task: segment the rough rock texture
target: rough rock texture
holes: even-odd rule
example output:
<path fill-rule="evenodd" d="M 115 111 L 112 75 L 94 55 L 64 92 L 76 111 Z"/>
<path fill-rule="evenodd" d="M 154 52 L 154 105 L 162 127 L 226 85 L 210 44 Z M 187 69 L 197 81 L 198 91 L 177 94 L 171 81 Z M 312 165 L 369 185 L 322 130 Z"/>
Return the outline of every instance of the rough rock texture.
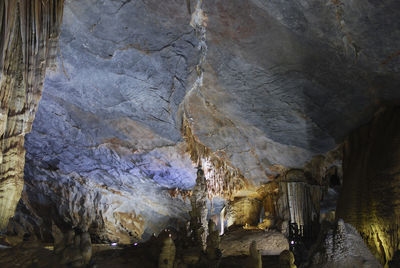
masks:
<path fill-rule="evenodd" d="M 242 175 L 256 185 L 261 182 L 265 182 L 271 165 L 276 164 L 292 167 L 300 167 L 316 153 L 323 153 L 334 148 L 336 143 L 352 129 L 369 119 L 378 102 L 385 100 L 399 100 L 398 56 L 399 39 L 397 35 L 399 23 L 395 10 L 399 10 L 399 3 L 394 0 L 383 3 L 374 1 L 319 1 L 313 0 L 293 2 L 263 1 L 220 0 L 216 1 L 204 1 L 204 10 L 207 17 L 206 38 L 207 48 L 206 61 L 201 66 L 203 70 L 202 87 L 193 88 L 185 98 L 185 114 L 191 121 L 192 132 L 202 144 L 229 159 L 233 166 L 240 169 Z"/>
<path fill-rule="evenodd" d="M 330 228 L 326 228 L 323 232 L 323 237 L 321 243 L 316 245 L 317 251 L 313 256 L 308 267 L 324 267 L 328 268 L 343 267 L 356 267 L 375 268 L 382 267 L 368 249 L 356 229 L 351 225 L 343 222 L 343 220 L 339 220 L 337 224 L 334 225 Z"/>
<path fill-rule="evenodd" d="M 322 198 L 322 187 L 319 185 L 313 185 L 308 183 L 303 171 L 299 170 L 291 170 L 286 173 L 284 177 L 279 180 L 279 197 L 276 203 L 276 209 L 278 218 L 284 221 L 295 223 L 300 227 L 309 228 L 319 222 L 320 202 Z"/>
<path fill-rule="evenodd" d="M 54 252 L 58 257 L 60 264 L 63 264 L 74 267 L 86 267 L 89 263 L 91 259 L 92 255 L 92 246 L 90 236 L 88 232 L 79 234 L 72 230 L 65 233 L 61 233 L 61 231 L 54 225 L 52 226 L 54 241 Z"/>
<path fill-rule="evenodd" d="M 41 95 L 46 68 L 53 62 L 58 42 L 59 29 L 62 20 L 64 0 L 53 0 L 47 1 L 35 0 L 31 1 L 25 0 L 2 0 L 0 4 L 0 107 L 0 201 L 0 232 L 6 228 L 9 218 L 13 216 L 22 192 L 25 157 L 24 136 L 31 131 L 32 125 Z"/>
<path fill-rule="evenodd" d="M 375 256 L 384 264 L 388 262 L 393 258 L 396 251 L 400 250 L 400 205 L 398 200 L 400 192 L 400 178 L 399 174 L 400 168 L 399 162 L 400 108 L 394 108 L 379 112 L 372 122 L 353 132 L 346 141 L 344 145 L 343 180 L 343 188 L 339 200 L 337 212 L 337 216 L 356 227 Z"/>
<path fill-rule="evenodd" d="M 227 220 L 227 227 L 234 225 L 242 225 L 242 226 L 246 224 L 253 225 L 257 224 L 260 218 L 261 203 L 259 199 L 244 197 L 239 197 L 228 203 Z"/>
<path fill-rule="evenodd" d="M 207 245 L 208 227 L 208 223 L 207 218 L 208 214 L 207 203 L 207 188 L 206 181 L 203 170 L 200 167 L 197 172 L 196 184 L 193 189 L 193 193 L 190 199 L 192 209 L 189 214 L 190 214 L 190 227 L 193 233 L 193 237 L 198 246 L 204 250 L 205 250 Z"/>
<path fill-rule="evenodd" d="M 266 232 L 261 230 L 244 230 L 241 228 L 226 234 L 222 237 L 220 246 L 223 256 L 227 256 L 248 255 L 249 253 L 250 244 L 256 240 L 257 248 L 261 253 L 261 255 L 278 255 L 284 250 L 289 249 L 289 245 L 286 237 L 282 234 L 276 231 L 270 231 Z"/>
<path fill-rule="evenodd" d="M 233 197 L 239 190 L 244 197 L 288 168 L 301 168 L 316 155 L 332 150 L 350 130 L 367 121 L 381 102 L 399 100 L 398 52 L 400 23 L 397 12 L 400 3 L 396 0 L 382 2 L 357 0 L 349 1 L 332 0 L 323 2 L 316 0 L 289 1 L 233 0 L 162 1 L 68 0 L 65 5 L 57 70 L 47 75 L 44 92 L 32 132 L 26 139 L 27 157 L 24 203 L 30 213 L 28 219 L 38 225 L 50 226 L 50 221 L 90 231 L 99 238 L 127 242 L 146 236 L 188 214 L 188 202 L 168 195 L 167 189 L 190 189 L 195 183 L 195 165 L 203 164 L 209 196 Z M 19 218 L 26 219 L 27 214 L 21 209 Z"/>
<path fill-rule="evenodd" d="M 186 6 L 177 1 L 118 2 L 114 1 L 67 1 L 65 7 L 57 72 L 48 73 L 44 92 L 34 125 L 33 133 L 27 138 L 26 145 L 28 149 L 25 172 L 26 182 L 26 202 L 45 224 L 49 225 L 52 219 L 61 226 L 63 222 L 72 227 L 77 227 L 84 231 L 92 227 L 92 233 L 103 239 L 127 243 L 158 231 L 175 219 L 185 217 L 189 207 L 181 198 L 170 198 L 167 189 L 172 188 L 190 189 L 195 183 L 195 170 L 180 140 L 180 131 L 177 111 L 186 91 L 186 79 L 197 58 L 196 39 Z"/>

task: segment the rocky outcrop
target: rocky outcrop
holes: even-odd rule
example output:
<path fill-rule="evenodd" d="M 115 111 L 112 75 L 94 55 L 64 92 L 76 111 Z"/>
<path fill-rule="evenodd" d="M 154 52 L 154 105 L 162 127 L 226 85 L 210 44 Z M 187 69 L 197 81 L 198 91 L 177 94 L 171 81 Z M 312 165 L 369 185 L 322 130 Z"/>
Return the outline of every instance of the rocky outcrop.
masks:
<path fill-rule="evenodd" d="M 331 224 L 325 225 L 321 233 L 320 241 L 315 244 L 315 250 L 314 255 L 310 257 L 310 262 L 307 267 L 362 267 L 369 268 L 382 267 L 365 245 L 362 238 L 353 226 L 344 222 L 343 220 L 339 220 L 336 224 L 330 225 Z"/>
<path fill-rule="evenodd" d="M 257 248 L 260 251 L 261 255 L 278 255 L 284 250 L 290 249 L 287 238 L 281 233 L 276 231 L 272 231 L 266 232 L 262 230 L 244 230 L 240 228 L 231 232 L 227 233 L 222 237 L 220 246 L 223 256 L 231 256 L 248 255 L 250 246 L 253 240 L 256 242 Z"/>
<path fill-rule="evenodd" d="M 58 44 L 59 31 L 63 15 L 64 0 L 54 0 L 46 1 L 36 0 L 32 1 L 20 0 L 5 0 L 0 3 L 0 64 L 1 68 L 0 95 L 0 139 L 1 143 L 0 160 L 0 230 L 4 230 L 7 225 L 9 218 L 13 216 L 22 191 L 24 181 L 23 176 L 25 157 L 24 136 L 31 131 L 32 125 L 41 95 L 46 68 L 53 64 Z"/>
<path fill-rule="evenodd" d="M 339 200 L 337 212 L 337 216 L 356 227 L 375 256 L 384 264 L 390 261 L 394 256 L 395 252 L 399 250 L 400 240 L 400 210 L 398 199 L 400 191 L 400 179 L 399 175 L 400 167 L 398 163 L 399 157 L 399 150 L 398 146 L 400 131 L 399 107 L 382 111 L 368 124 L 354 131 L 344 143 L 343 180 L 343 188 Z"/>

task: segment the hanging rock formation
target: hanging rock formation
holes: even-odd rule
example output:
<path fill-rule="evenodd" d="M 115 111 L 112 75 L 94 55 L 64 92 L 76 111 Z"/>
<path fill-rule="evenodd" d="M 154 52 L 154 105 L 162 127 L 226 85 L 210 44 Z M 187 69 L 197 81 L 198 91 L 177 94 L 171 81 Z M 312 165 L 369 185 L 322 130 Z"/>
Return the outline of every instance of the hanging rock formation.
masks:
<path fill-rule="evenodd" d="M 0 62 L 1 70 L 0 93 L 0 140 L 1 144 L 0 159 L 0 231 L 5 228 L 10 217 L 12 217 L 21 194 L 24 182 L 23 178 L 25 159 L 24 139 L 26 134 L 30 132 L 42 91 L 43 83 L 47 67 L 53 65 L 58 45 L 58 40 L 63 14 L 64 0 L 2 0 L 0 4 Z"/>
<path fill-rule="evenodd" d="M 337 216 L 356 227 L 375 256 L 384 264 L 391 260 L 400 248 L 400 206 L 398 200 L 400 192 L 399 160 L 400 154 L 399 142 L 400 132 L 400 107 L 381 111 L 370 123 L 354 131 L 344 143 L 343 180 L 343 188 L 339 200 L 337 212 Z"/>

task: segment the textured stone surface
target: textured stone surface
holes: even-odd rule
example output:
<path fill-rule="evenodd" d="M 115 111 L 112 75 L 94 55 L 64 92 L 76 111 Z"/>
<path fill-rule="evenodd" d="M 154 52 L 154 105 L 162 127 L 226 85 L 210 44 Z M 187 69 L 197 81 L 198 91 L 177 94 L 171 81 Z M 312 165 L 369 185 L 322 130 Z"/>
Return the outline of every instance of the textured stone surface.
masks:
<path fill-rule="evenodd" d="M 400 248 L 399 244 L 400 240 L 400 212 L 399 195 L 400 191 L 399 162 L 399 147 L 400 123 L 399 108 L 382 111 L 368 124 L 354 131 L 344 143 L 344 156 L 343 169 L 344 173 L 342 193 L 339 198 L 337 216 L 356 227 L 375 256 L 384 264 L 391 260 Z"/>
<path fill-rule="evenodd" d="M 363 242 L 362 238 L 355 228 L 351 225 L 343 222 L 343 220 L 339 220 L 339 222 L 323 230 L 323 235 L 321 243 L 316 245 L 316 253 L 311 257 L 310 262 L 307 267 L 329 267 L 333 268 L 338 267 L 354 267 L 375 268 L 382 267 L 374 257 Z"/>
<path fill-rule="evenodd" d="M 394 10 L 398 9 L 398 2 L 391 1 L 380 4 L 361 1 L 299 1 L 294 3 L 275 1 L 204 1 L 204 9 L 208 18 L 207 25 L 207 61 L 202 66 L 204 70 L 203 87 L 188 94 L 185 100 L 187 117 L 193 119 L 192 130 L 201 142 L 214 151 L 222 151 L 243 174 L 254 182 L 264 181 L 270 164 L 279 164 L 294 167 L 303 165 L 312 154 L 325 152 L 333 148 L 337 142 L 353 128 L 368 119 L 378 103 L 384 99 L 395 100 L 399 98 L 397 88 L 399 84 L 397 65 L 399 57 L 389 57 L 398 51 L 399 38 L 395 34 L 398 30 L 399 21 Z M 389 58 L 387 64 L 380 64 Z"/>
<path fill-rule="evenodd" d="M 172 199 L 166 189 L 173 188 L 190 189 L 195 183 L 195 170 L 181 143 L 179 125 L 176 121 L 177 109 L 186 92 L 186 78 L 197 56 L 196 41 L 187 8 L 172 0 L 161 5 L 156 1 L 145 2 L 87 1 L 67 1 L 65 6 L 58 66 L 57 71 L 48 73 L 43 94 L 33 132 L 25 141 L 28 149 L 25 173 L 26 185 L 26 202 L 38 217 L 45 219 L 40 223 L 48 226 L 52 221 L 86 231 L 90 228 L 98 238 L 126 243 L 158 231 L 170 222 L 185 217 L 189 203 L 184 203 L 180 197 Z"/>
<path fill-rule="evenodd" d="M 287 240 L 285 236 L 278 232 L 274 231 L 270 231 L 266 232 L 261 230 L 245 230 L 241 228 L 224 235 L 221 240 L 220 248 L 222 252 L 223 256 L 227 256 L 248 255 L 249 253 L 250 244 L 254 241 L 256 241 L 257 247 L 261 254 L 262 255 L 278 255 L 284 250 L 289 249 L 289 245 Z"/>
<path fill-rule="evenodd" d="M 65 6 L 57 70 L 47 74 L 43 96 L 32 131 L 26 141 L 27 151 L 25 173 L 26 184 L 24 199 L 35 225 L 50 226 L 51 221 L 90 231 L 98 238 L 126 242 L 146 236 L 188 214 L 189 201 L 170 197 L 167 188 L 191 189 L 195 181 L 195 165 L 201 163 L 205 169 L 209 194 L 230 197 L 238 190 L 254 190 L 286 169 L 301 168 L 316 155 L 334 149 L 349 131 L 367 121 L 382 102 L 399 100 L 398 54 L 400 21 L 397 17 L 398 1 L 330 1 L 306 0 L 289 2 L 252 0 L 155 1 L 68 0 Z M 319 183 L 321 179 L 312 161 L 308 168 Z M 19 216 L 26 219 L 26 213 L 21 210 Z"/>
<path fill-rule="evenodd" d="M 5 0 L 0 2 L 0 129 L 0 231 L 4 231 L 10 218 L 14 213 L 22 192 L 25 159 L 24 136 L 30 132 L 42 90 L 46 67 L 52 65 L 58 41 L 59 30 L 62 19 L 64 0 L 57 0 L 45 1 Z"/>

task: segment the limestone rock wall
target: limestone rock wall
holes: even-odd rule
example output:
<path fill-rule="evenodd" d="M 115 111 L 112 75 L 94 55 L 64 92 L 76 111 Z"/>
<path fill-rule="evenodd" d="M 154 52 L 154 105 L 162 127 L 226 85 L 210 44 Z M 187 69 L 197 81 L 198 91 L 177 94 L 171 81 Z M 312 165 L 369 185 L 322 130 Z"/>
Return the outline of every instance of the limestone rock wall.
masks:
<path fill-rule="evenodd" d="M 126 243 L 148 237 L 169 225 L 174 226 L 177 221 L 186 219 L 190 206 L 189 200 L 184 201 L 181 197 L 172 198 L 169 193 L 171 189 L 191 190 L 195 182 L 196 171 L 182 141 L 178 108 L 190 83 L 188 76 L 198 59 L 197 38 L 190 23 L 191 15 L 183 1 L 126 1 L 68 0 L 65 4 L 57 67 L 47 73 L 42 97 L 32 131 L 26 138 L 27 149 L 25 171 L 26 186 L 23 195 L 29 206 L 28 213 L 22 208 L 18 211 L 19 221 L 23 223 L 29 218 L 36 225 L 35 234 L 41 236 L 39 230 L 48 229 L 52 220 L 61 227 L 63 221 L 66 228 L 90 229 L 91 235 L 98 240 Z"/>
<path fill-rule="evenodd" d="M 399 171 L 400 149 L 399 145 L 400 129 L 400 108 L 396 107 L 382 111 L 368 124 L 354 131 L 344 143 L 343 182 L 343 188 L 339 200 L 337 212 L 337 216 L 356 227 L 375 256 L 384 264 L 392 259 L 396 251 L 400 250 L 400 205 L 398 201 L 400 192 L 400 180 Z"/>
<path fill-rule="evenodd" d="M 23 187 L 23 175 L 25 159 L 24 136 L 30 132 L 42 90 L 46 67 L 52 64 L 55 57 L 60 27 L 63 15 L 64 0 L 51 0 L 47 1 L 35 0 L 31 1 L 25 0 L 5 0 L 0 2 L 0 62 L 1 70 L 0 93 L 0 140 L 1 144 L 0 159 L 0 230 L 5 228 L 9 219 L 13 215 Z"/>

